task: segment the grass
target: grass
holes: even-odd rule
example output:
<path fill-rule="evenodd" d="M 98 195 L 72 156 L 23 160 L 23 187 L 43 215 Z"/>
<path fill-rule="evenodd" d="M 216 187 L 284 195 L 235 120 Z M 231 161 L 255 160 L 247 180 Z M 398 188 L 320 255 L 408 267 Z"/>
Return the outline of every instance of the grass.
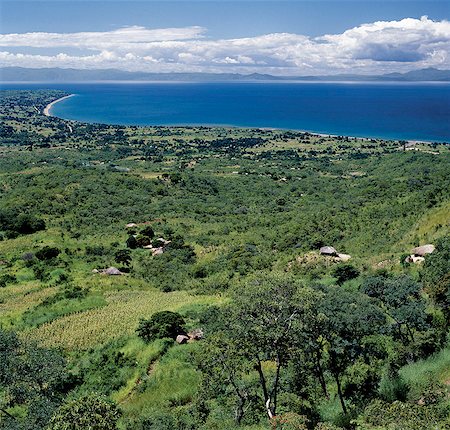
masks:
<path fill-rule="evenodd" d="M 184 405 L 192 401 L 200 381 L 200 376 L 192 362 L 192 353 L 198 345 L 195 344 L 189 344 L 185 345 L 177 345 L 173 347 L 166 353 L 162 359 L 155 364 L 147 380 L 143 383 L 143 387 L 126 401 L 121 404 L 127 414 L 138 415 L 146 412 L 150 409 L 158 409 Z"/>
<path fill-rule="evenodd" d="M 148 344 L 138 337 L 131 337 L 120 351 L 128 357 L 133 357 L 136 364 L 136 369 L 133 375 L 121 389 L 111 395 L 114 400 L 121 404 L 128 401 L 130 397 L 138 386 L 138 381 L 146 380 L 150 375 L 153 365 L 166 351 L 168 345 L 165 340 L 158 340 Z"/>
<path fill-rule="evenodd" d="M 404 381 L 407 383 L 410 388 L 410 396 L 414 397 L 415 396 L 423 391 L 431 381 L 437 381 L 445 385 L 450 389 L 450 347 L 447 347 L 434 355 L 424 360 L 420 360 L 416 362 L 403 367 L 399 372 Z"/>

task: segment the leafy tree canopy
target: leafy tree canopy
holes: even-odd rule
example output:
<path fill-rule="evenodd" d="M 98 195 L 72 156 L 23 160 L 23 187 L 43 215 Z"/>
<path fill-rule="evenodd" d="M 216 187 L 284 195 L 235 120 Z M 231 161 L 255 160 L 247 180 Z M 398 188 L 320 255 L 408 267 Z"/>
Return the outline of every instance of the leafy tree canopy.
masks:
<path fill-rule="evenodd" d="M 112 430 L 117 429 L 117 423 L 121 415 L 120 411 L 114 403 L 95 394 L 88 394 L 77 399 L 68 401 L 60 407 L 52 418 L 47 430 L 71 430 L 90 429 L 95 430 Z"/>
<path fill-rule="evenodd" d="M 149 320 L 141 320 L 137 329 L 138 336 L 148 342 L 163 338 L 171 338 L 175 339 L 178 334 L 185 333 L 184 326 L 185 322 L 182 316 L 177 313 L 169 311 L 156 312 Z"/>

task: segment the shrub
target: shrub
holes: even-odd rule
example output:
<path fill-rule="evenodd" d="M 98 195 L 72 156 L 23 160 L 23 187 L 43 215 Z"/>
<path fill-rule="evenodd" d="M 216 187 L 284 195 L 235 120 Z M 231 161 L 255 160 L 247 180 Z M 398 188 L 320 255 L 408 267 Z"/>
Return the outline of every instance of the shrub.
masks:
<path fill-rule="evenodd" d="M 33 265 L 33 271 L 35 278 L 43 282 L 45 282 L 49 280 L 50 279 L 50 275 L 48 270 L 45 266 L 44 264 L 40 263 L 41 264 L 37 264 Z"/>
<path fill-rule="evenodd" d="M 147 246 L 151 244 L 151 239 L 147 236 L 140 234 L 135 238 L 136 242 L 136 246 L 141 248 L 145 246 Z"/>
<path fill-rule="evenodd" d="M 49 260 L 55 258 L 60 254 L 60 250 L 58 249 L 59 248 L 46 246 L 40 250 L 36 252 L 36 256 L 40 261 Z"/>
<path fill-rule="evenodd" d="M 21 234 L 31 234 L 38 231 L 43 230 L 46 228 L 45 222 L 33 215 L 20 213 L 19 208 L 14 210 L 10 210 L 0 211 L 0 229 L 5 231 L 8 238 L 16 237 Z"/>
<path fill-rule="evenodd" d="M 46 226 L 44 221 L 31 215 L 19 215 L 14 226 L 16 231 L 21 234 L 31 234 L 40 230 L 44 230 Z"/>
<path fill-rule="evenodd" d="M 346 281 L 357 278 L 358 277 L 360 273 L 358 269 L 357 269 L 353 266 L 349 264 L 341 264 L 336 267 L 333 271 L 333 275 L 337 280 L 337 285 L 341 285 Z"/>
<path fill-rule="evenodd" d="M 308 421 L 306 417 L 292 412 L 289 412 L 282 415 L 278 415 L 273 417 L 270 421 L 271 429 L 274 430 L 307 430 L 307 421 Z"/>
<path fill-rule="evenodd" d="M 131 249 L 136 249 L 138 245 L 136 238 L 134 236 L 130 235 L 126 241 L 126 246 Z"/>
<path fill-rule="evenodd" d="M 104 246 L 86 246 L 85 252 L 86 256 L 101 256 L 107 254 L 107 251 Z"/>
<path fill-rule="evenodd" d="M 16 276 L 8 274 L 3 274 L 5 275 L 0 276 L 0 288 L 3 288 L 7 286 L 7 284 L 17 282 Z"/>
<path fill-rule="evenodd" d="M 447 409 L 438 405 L 421 405 L 414 403 L 395 401 L 390 404 L 377 399 L 366 407 L 362 416 L 358 418 L 357 424 L 359 424 L 358 429 L 370 430 L 371 429 L 376 430 L 382 428 L 387 428 L 395 430 L 409 429 L 420 430 L 427 430 L 432 428 L 441 429 L 447 428 L 450 423 Z"/>
<path fill-rule="evenodd" d="M 52 418 L 47 430 L 70 430 L 85 429 L 108 430 L 112 430 L 117 428 L 117 423 L 121 415 L 120 411 L 114 403 L 94 394 L 88 394 L 77 399 L 68 401 L 60 407 Z"/>
<path fill-rule="evenodd" d="M 85 288 L 68 284 L 62 290 L 58 292 L 53 296 L 51 296 L 43 300 L 42 305 L 49 305 L 65 299 L 81 299 L 85 298 L 89 290 Z"/>
<path fill-rule="evenodd" d="M 148 342 L 163 338 L 170 338 L 175 339 L 178 334 L 185 333 L 184 327 L 185 323 L 184 319 L 177 313 L 168 311 L 156 312 L 149 320 L 141 320 L 137 329 L 138 336 Z"/>
<path fill-rule="evenodd" d="M 23 261 L 28 262 L 33 260 L 34 258 L 34 254 L 30 252 L 27 252 L 23 254 L 21 258 L 22 258 Z"/>
<path fill-rule="evenodd" d="M 115 254 L 115 262 L 119 263 L 120 264 L 124 264 L 127 266 L 129 266 L 132 260 L 131 253 L 131 251 L 127 249 L 121 249 L 123 250 L 118 250 Z"/>
<path fill-rule="evenodd" d="M 154 231 L 151 226 L 146 226 L 145 228 L 141 230 L 140 234 L 149 238 L 152 239 L 155 235 Z"/>

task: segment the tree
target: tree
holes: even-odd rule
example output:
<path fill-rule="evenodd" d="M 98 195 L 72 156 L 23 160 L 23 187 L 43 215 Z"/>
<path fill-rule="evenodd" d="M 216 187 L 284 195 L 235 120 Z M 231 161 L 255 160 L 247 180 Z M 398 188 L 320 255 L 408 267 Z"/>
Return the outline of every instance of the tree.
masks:
<path fill-rule="evenodd" d="M 60 254 L 60 250 L 58 249 L 59 248 L 46 246 L 36 252 L 36 258 L 42 261 L 47 260 L 49 260 L 55 258 Z"/>
<path fill-rule="evenodd" d="M 413 330 L 420 330 L 426 328 L 425 301 L 421 295 L 421 285 L 412 278 L 408 276 L 403 275 L 395 277 L 387 277 L 379 276 L 367 278 L 362 286 L 362 291 L 369 296 L 377 299 L 382 303 L 382 308 L 386 313 L 394 322 L 394 333 L 405 343 L 415 340 Z"/>
<path fill-rule="evenodd" d="M 143 228 L 140 233 L 143 236 L 145 236 L 151 239 L 155 236 L 155 234 L 153 229 L 151 226 L 147 226 Z"/>
<path fill-rule="evenodd" d="M 42 220 L 34 216 L 25 214 L 22 214 L 18 216 L 14 225 L 14 229 L 21 234 L 31 234 L 38 231 L 43 230 L 46 228 L 45 222 Z"/>
<path fill-rule="evenodd" d="M 123 250 L 118 250 L 115 254 L 115 261 L 120 264 L 123 264 L 127 266 L 130 266 L 132 259 L 130 250 L 126 249 L 121 249 Z"/>
<path fill-rule="evenodd" d="M 264 409 L 270 419 L 276 415 L 281 373 L 303 344 L 303 340 L 313 317 L 312 310 L 316 302 L 316 296 L 312 290 L 302 287 L 293 279 L 289 277 L 272 275 L 250 282 L 242 289 L 235 291 L 233 304 L 230 308 L 229 325 L 227 332 L 231 342 L 241 349 L 258 374 Z M 264 361 L 270 361 L 274 363 L 274 372 L 263 368 Z"/>
<path fill-rule="evenodd" d="M 136 243 L 136 247 L 142 248 L 142 247 L 146 246 L 151 245 L 151 238 L 145 235 L 139 234 L 138 234 L 135 239 Z"/>
<path fill-rule="evenodd" d="M 169 311 L 156 312 L 149 320 L 141 319 L 137 329 L 137 335 L 149 343 L 157 339 L 166 338 L 170 338 L 175 339 L 177 335 L 185 333 L 184 326 L 185 322 L 181 315 L 177 313 Z"/>
<path fill-rule="evenodd" d="M 208 338 L 197 356 L 198 367 L 202 372 L 202 389 L 204 396 L 217 397 L 225 397 L 230 394 L 236 398 L 235 402 L 234 419 L 237 425 L 240 425 L 246 411 L 256 397 L 253 386 L 248 380 L 247 376 L 252 370 L 252 365 L 246 358 L 245 351 L 223 333 L 220 332 Z"/>
<path fill-rule="evenodd" d="M 110 401 L 95 394 L 88 394 L 76 399 L 68 401 L 59 408 L 54 415 L 49 423 L 48 430 L 77 430 L 81 429 L 104 430 L 112 430 L 117 429 L 117 423 L 121 415 L 120 411 L 115 404 Z"/>
<path fill-rule="evenodd" d="M 47 424 L 53 412 L 59 405 L 63 399 L 69 380 L 66 370 L 65 360 L 55 351 L 38 347 L 34 344 L 21 342 L 15 333 L 0 329 L 0 414 L 2 425 L 5 424 L 6 428 L 17 428 L 33 430 L 43 429 Z M 25 411 L 25 415 L 15 416 L 17 406 Z"/>
<path fill-rule="evenodd" d="M 446 236 L 437 241 L 435 251 L 425 257 L 425 260 L 422 273 L 422 280 L 427 291 L 432 299 L 444 312 L 446 316 L 447 324 L 450 324 L 450 236 Z"/>
<path fill-rule="evenodd" d="M 348 412 L 345 402 L 341 378 L 348 366 L 356 362 L 358 358 L 363 357 L 365 353 L 364 340 L 369 335 L 377 334 L 385 323 L 385 317 L 380 309 L 372 303 L 371 299 L 365 295 L 346 291 L 336 287 L 320 287 L 324 294 L 319 303 L 319 310 L 326 318 L 322 324 L 322 335 L 326 343 L 326 350 L 328 354 L 328 368 L 336 383 L 340 403 L 344 414 Z"/>
<path fill-rule="evenodd" d="M 127 238 L 126 243 L 127 247 L 131 249 L 135 249 L 139 246 L 138 245 L 136 238 L 132 235 L 131 235 Z"/>
<path fill-rule="evenodd" d="M 338 279 L 337 280 L 337 285 L 342 285 L 345 281 L 353 279 L 358 277 L 359 275 L 359 271 L 353 266 L 349 264 L 339 264 L 333 271 L 333 276 Z"/>

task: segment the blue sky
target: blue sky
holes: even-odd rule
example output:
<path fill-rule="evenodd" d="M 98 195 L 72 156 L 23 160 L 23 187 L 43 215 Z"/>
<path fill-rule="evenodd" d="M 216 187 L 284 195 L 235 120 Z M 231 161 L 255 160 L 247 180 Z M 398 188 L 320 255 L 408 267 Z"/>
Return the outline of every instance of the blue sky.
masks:
<path fill-rule="evenodd" d="M 105 31 L 124 26 L 139 25 L 154 28 L 169 27 L 202 26 L 208 28 L 208 34 L 214 38 L 245 37 L 276 32 L 289 32 L 317 36 L 328 33 L 337 33 L 363 23 L 384 20 L 388 21 L 411 17 L 419 18 L 425 14 L 435 20 L 450 19 L 450 1 L 404 1 L 385 0 L 381 1 L 360 0 L 346 1 L 282 1 L 157 1 L 103 1 L 99 0 L 45 1 L 40 0 L 30 1 L 0 1 L 3 6 L 1 21 L 1 33 L 17 33 L 35 31 L 62 32 L 92 31 L 96 30 Z"/>
<path fill-rule="evenodd" d="M 359 73 L 402 71 L 429 66 L 447 68 L 450 62 L 450 31 L 447 24 L 450 17 L 450 2 L 446 0 L 432 1 L 383 0 L 323 1 L 129 1 L 27 1 L 0 1 L 0 64 L 30 67 L 62 67 L 95 68 L 111 67 L 129 70 L 162 71 L 213 71 L 266 72 L 278 74 L 315 74 L 353 71 Z M 382 25 L 374 25 L 378 21 L 386 23 Z"/>

